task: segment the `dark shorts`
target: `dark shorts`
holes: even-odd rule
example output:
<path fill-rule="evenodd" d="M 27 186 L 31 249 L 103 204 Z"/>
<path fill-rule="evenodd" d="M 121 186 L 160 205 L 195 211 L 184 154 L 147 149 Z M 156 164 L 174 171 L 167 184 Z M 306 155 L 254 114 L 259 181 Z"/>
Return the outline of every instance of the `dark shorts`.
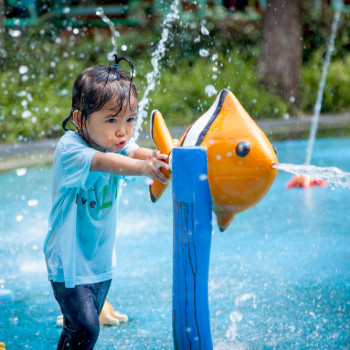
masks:
<path fill-rule="evenodd" d="M 59 341 L 57 349 L 60 350 L 72 349 L 76 350 L 81 349 L 88 350 L 93 349 L 99 335 L 100 330 L 99 317 L 101 311 L 111 284 L 111 280 L 87 285 L 79 285 L 74 288 L 66 288 L 64 283 L 51 281 L 52 288 L 56 299 L 60 306 L 64 318 L 63 329 Z"/>

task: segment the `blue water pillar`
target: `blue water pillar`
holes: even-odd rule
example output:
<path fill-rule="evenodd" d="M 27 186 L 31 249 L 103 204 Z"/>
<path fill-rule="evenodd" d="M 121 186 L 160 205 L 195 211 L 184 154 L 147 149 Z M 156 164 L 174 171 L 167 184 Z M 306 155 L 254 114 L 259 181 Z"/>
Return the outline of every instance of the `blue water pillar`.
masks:
<path fill-rule="evenodd" d="M 206 149 L 202 147 L 181 147 L 173 149 L 172 156 L 172 170 L 174 225 L 173 258 L 173 332 L 174 346 L 175 350 L 186 349 L 196 350 L 194 349 L 209 350 L 213 348 L 210 327 L 208 292 L 208 282 L 210 251 L 212 230 L 212 202 L 207 177 L 207 160 Z"/>

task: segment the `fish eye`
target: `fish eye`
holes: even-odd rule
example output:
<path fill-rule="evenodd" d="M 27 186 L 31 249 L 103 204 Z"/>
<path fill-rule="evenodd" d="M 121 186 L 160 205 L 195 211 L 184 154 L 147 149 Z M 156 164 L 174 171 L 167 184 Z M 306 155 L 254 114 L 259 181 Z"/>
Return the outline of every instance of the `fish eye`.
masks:
<path fill-rule="evenodd" d="M 241 141 L 241 142 L 237 144 L 236 149 L 236 154 L 240 157 L 245 157 L 250 151 L 250 145 L 248 141 Z"/>
<path fill-rule="evenodd" d="M 275 146 L 273 145 L 272 144 L 273 151 L 274 149 L 275 154 L 277 154 L 277 150 Z"/>

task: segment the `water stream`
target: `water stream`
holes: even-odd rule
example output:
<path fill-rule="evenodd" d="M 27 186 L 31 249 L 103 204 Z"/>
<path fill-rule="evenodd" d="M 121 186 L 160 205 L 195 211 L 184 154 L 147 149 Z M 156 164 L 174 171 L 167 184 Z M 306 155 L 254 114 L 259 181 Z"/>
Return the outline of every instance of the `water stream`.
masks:
<path fill-rule="evenodd" d="M 297 175 L 301 175 L 301 174 L 310 176 L 310 178 L 319 180 L 322 179 L 326 181 L 330 185 L 337 186 L 350 189 L 350 172 L 345 172 L 336 167 L 321 167 L 310 165 L 298 165 L 285 163 L 285 164 L 281 163 L 274 166 L 274 168 Z"/>
<path fill-rule="evenodd" d="M 168 40 L 170 32 L 170 24 L 179 18 L 179 0 L 174 0 L 170 8 L 171 11 L 167 14 L 162 24 L 162 33 L 161 38 L 157 46 L 156 50 L 152 53 L 152 57 L 151 61 L 153 69 L 153 71 L 147 74 L 147 86 L 142 98 L 138 105 L 138 113 L 134 130 L 134 136 L 135 140 L 137 140 L 142 129 L 142 125 L 143 121 L 147 116 L 147 110 L 149 106 L 150 101 L 148 97 L 149 93 L 154 90 L 156 83 L 156 79 L 160 77 L 160 60 L 164 57 L 166 49 L 165 45 Z"/>
<path fill-rule="evenodd" d="M 322 73 L 316 100 L 312 121 L 306 155 L 305 165 L 309 165 L 311 162 L 312 153 L 317 131 L 319 119 L 322 103 L 325 84 L 329 65 L 331 56 L 334 49 L 334 43 L 338 25 L 340 16 L 340 11 L 338 8 L 335 13 L 331 31 L 331 35 L 329 41 L 326 55 L 322 70 Z"/>
<path fill-rule="evenodd" d="M 103 21 L 108 25 L 111 32 L 111 41 L 113 46 L 113 50 L 108 55 L 108 60 L 110 60 L 114 57 L 112 56 L 117 53 L 117 43 L 116 39 L 120 37 L 120 33 L 116 30 L 115 26 L 111 20 L 104 14 L 104 11 L 102 7 L 100 7 L 96 9 L 96 15 L 100 16 Z"/>

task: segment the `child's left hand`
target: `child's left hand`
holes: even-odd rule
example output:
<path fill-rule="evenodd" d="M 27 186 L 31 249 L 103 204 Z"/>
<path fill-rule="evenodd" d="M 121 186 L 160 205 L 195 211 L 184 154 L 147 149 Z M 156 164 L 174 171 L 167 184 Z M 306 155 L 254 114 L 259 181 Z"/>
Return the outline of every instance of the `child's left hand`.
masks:
<path fill-rule="evenodd" d="M 158 160 L 165 161 L 169 158 L 168 157 L 166 154 L 162 154 L 158 149 L 154 149 L 152 155 L 152 157 L 156 158 Z"/>

